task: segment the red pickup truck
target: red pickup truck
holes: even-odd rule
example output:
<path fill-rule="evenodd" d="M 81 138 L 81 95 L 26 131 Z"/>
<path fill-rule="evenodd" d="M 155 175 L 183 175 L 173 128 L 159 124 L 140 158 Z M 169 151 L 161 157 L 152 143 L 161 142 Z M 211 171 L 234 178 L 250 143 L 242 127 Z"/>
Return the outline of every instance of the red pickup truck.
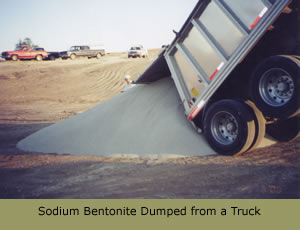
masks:
<path fill-rule="evenodd" d="M 23 45 L 18 49 L 14 51 L 10 51 L 2 52 L 2 57 L 6 59 L 7 60 L 11 60 L 16 61 L 20 59 L 35 59 L 39 61 L 40 61 L 47 58 L 49 53 L 40 48 L 37 48 L 31 49 L 29 45 Z"/>

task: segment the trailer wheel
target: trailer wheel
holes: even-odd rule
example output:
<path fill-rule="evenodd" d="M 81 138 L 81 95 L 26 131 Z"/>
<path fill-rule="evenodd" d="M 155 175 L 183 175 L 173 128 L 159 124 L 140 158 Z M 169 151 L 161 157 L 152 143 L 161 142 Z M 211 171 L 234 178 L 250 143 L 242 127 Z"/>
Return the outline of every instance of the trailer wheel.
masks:
<path fill-rule="evenodd" d="M 286 56 L 275 56 L 267 59 L 257 66 L 251 77 L 250 92 L 252 99 L 265 116 L 272 118 L 277 118 L 284 119 L 295 115 L 300 105 L 300 95 L 299 91 L 300 85 L 300 69 L 297 63 L 297 60 Z"/>
<path fill-rule="evenodd" d="M 278 142 L 287 142 L 295 139 L 300 136 L 300 116 L 295 116 L 295 117 L 283 120 L 279 120 L 276 122 L 272 124 L 267 125 L 267 133 Z"/>
<path fill-rule="evenodd" d="M 204 116 L 204 130 L 205 136 L 208 142 L 213 149 L 218 153 L 224 155 L 232 155 L 240 153 L 247 151 L 252 144 L 255 136 L 255 117 L 253 112 L 249 106 L 242 102 L 234 100 L 221 100 L 211 105 L 208 109 Z"/>
<path fill-rule="evenodd" d="M 17 55 L 12 55 L 11 59 L 14 61 L 17 61 L 19 59 Z"/>
<path fill-rule="evenodd" d="M 255 136 L 253 142 L 250 147 L 247 151 L 255 150 L 259 145 L 265 136 L 266 132 L 266 121 L 262 113 L 256 106 L 252 101 L 246 101 L 245 103 L 249 105 L 252 109 L 254 113 L 255 117 Z"/>

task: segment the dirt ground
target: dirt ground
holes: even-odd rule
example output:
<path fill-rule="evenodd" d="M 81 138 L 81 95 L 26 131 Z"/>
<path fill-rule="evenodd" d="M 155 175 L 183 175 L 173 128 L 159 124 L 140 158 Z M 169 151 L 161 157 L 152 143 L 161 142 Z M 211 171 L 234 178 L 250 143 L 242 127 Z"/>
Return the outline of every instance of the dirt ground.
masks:
<path fill-rule="evenodd" d="M 38 62 L 34 61 L 0 62 L 0 198 L 98 198 L 102 199 L 111 198 L 249 198 L 300 198 L 300 138 L 286 143 L 281 143 L 236 157 L 213 156 L 207 157 L 194 157 L 167 159 L 85 157 L 68 155 L 46 154 L 22 152 L 16 148 L 16 143 L 20 140 L 36 131 L 54 123 L 85 111 L 106 100 L 120 93 L 125 84 L 123 79 L 125 74 L 129 74 L 134 78 L 143 72 L 160 50 L 152 50 L 148 59 L 127 59 L 126 53 L 110 54 L 100 60 L 94 59 L 62 60 Z"/>

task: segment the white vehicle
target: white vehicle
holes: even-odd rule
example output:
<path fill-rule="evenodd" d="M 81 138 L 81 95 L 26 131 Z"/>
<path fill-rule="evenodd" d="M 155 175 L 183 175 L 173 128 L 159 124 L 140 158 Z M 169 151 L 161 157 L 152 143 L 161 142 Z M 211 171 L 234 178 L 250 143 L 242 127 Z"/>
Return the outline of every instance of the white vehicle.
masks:
<path fill-rule="evenodd" d="M 203 132 L 209 144 L 216 152 L 226 155 L 232 155 L 252 150 L 256 148 L 264 137 L 266 132 L 266 125 L 274 125 L 276 129 L 270 129 L 268 134 L 275 137 L 275 131 L 294 139 L 299 133 L 300 119 L 299 115 L 300 107 L 300 39 L 299 29 L 300 25 L 299 16 L 300 0 L 254 0 L 250 1 L 240 0 L 200 0 L 172 43 L 144 73 L 135 83 L 148 83 L 170 75 L 173 79 L 184 107 L 186 115 L 198 132 Z"/>
<path fill-rule="evenodd" d="M 128 58 L 134 58 L 139 57 L 139 58 L 143 57 L 144 58 L 148 56 L 148 51 L 141 45 L 135 45 L 131 46 L 131 47 L 128 52 Z"/>

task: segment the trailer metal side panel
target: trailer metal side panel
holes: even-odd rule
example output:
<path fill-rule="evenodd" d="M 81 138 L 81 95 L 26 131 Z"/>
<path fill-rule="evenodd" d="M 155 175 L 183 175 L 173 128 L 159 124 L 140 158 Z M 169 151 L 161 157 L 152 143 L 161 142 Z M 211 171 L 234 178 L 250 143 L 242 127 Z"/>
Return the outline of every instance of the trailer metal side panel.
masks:
<path fill-rule="evenodd" d="M 236 66 L 241 62 L 280 14 L 284 8 L 288 5 L 289 0 L 254 0 L 250 1 L 240 0 L 214 0 L 208 1 L 199 1 L 195 8 L 171 45 L 164 54 L 176 86 L 190 120 L 192 120 L 221 85 Z"/>

